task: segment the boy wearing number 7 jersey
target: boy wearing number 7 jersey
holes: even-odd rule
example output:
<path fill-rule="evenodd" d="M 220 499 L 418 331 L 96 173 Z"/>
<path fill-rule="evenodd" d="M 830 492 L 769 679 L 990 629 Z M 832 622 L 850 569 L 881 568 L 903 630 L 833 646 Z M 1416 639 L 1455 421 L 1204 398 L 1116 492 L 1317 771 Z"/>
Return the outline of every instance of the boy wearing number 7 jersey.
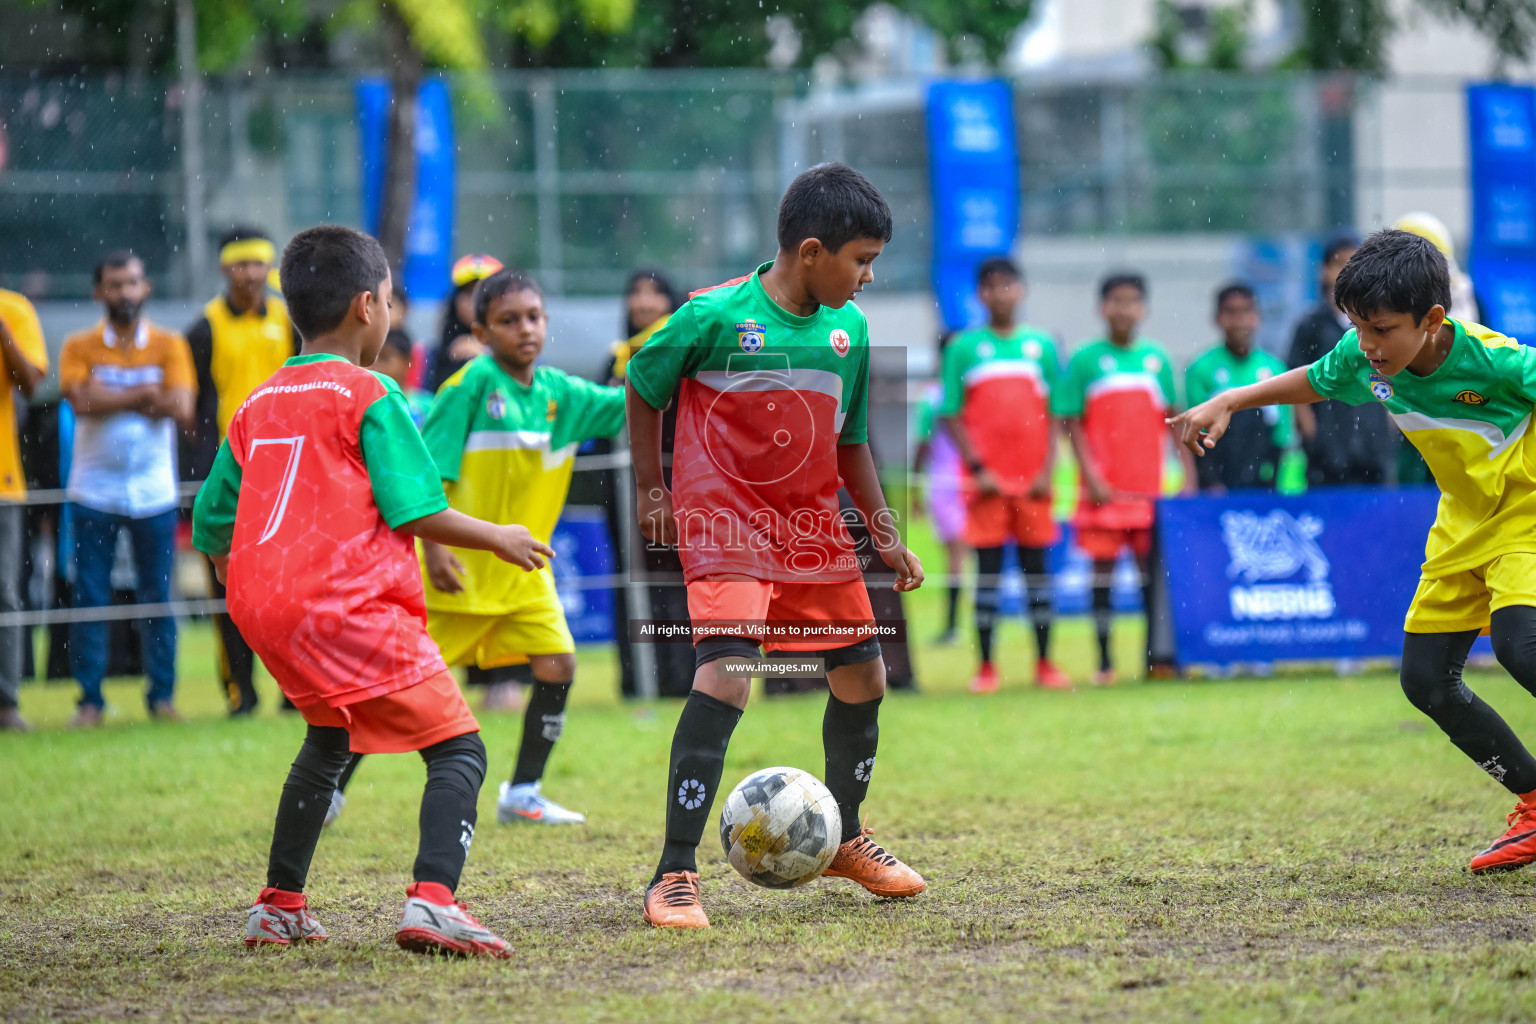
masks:
<path fill-rule="evenodd" d="M 521 526 L 491 524 L 448 509 L 437 473 L 397 385 L 363 368 L 373 363 L 387 336 L 392 281 L 385 255 L 376 240 L 344 227 L 319 227 L 298 234 L 284 252 L 281 273 L 285 300 L 304 347 L 249 397 L 236 413 L 194 509 L 194 545 L 211 557 L 227 591 L 229 614 L 309 725 L 282 791 L 270 853 L 267 884 L 248 914 L 247 946 L 324 940 L 327 933 L 309 913 L 303 888 L 333 790 L 352 753 L 420 752 L 427 766 L 418 852 L 396 941 L 404 949 L 508 957 L 510 946 L 472 917 L 454 895 L 472 838 L 487 758 L 477 725 L 426 628 L 424 596 L 412 538 L 489 551 L 526 569 L 539 569 L 553 552 Z"/>

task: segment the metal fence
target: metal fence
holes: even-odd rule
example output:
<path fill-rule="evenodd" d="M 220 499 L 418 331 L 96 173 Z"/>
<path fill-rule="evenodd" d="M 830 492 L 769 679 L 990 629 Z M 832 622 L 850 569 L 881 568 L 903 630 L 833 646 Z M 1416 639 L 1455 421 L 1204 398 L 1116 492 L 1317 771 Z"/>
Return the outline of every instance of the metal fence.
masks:
<path fill-rule="evenodd" d="M 929 213 L 922 82 L 914 80 L 825 91 L 794 75 L 749 70 L 506 73 L 494 79 L 495 103 L 478 103 L 456 90 L 457 184 L 455 251 L 489 251 L 536 271 L 553 292 L 612 295 L 631 265 L 657 263 L 690 286 L 717 281 L 773 251 L 775 201 L 788 176 L 820 158 L 845 158 L 865 169 L 890 197 L 899 223 L 876 286 L 904 290 L 927 286 Z M 1087 83 L 1021 80 L 1016 84 L 1025 234 L 1054 235 L 1156 232 L 1317 233 L 1354 220 L 1352 132 L 1357 87 L 1350 79 L 1235 75 Z M 146 257 L 166 294 L 187 294 L 207 268 L 188 268 L 180 139 L 181 94 L 173 82 L 116 75 L 0 75 L 0 118 L 7 157 L 0 179 L 0 284 L 52 299 L 85 295 L 91 262 L 106 247 L 130 245 Z M 352 76 L 285 73 L 210 80 L 203 100 L 202 165 L 208 231 L 253 220 L 282 236 L 319 221 L 361 222 L 359 137 Z"/>

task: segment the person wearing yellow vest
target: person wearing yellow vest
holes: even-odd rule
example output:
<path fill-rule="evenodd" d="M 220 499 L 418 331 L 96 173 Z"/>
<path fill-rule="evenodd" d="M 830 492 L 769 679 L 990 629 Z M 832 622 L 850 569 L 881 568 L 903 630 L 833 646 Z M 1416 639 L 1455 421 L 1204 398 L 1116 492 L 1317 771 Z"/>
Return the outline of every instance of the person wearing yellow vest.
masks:
<path fill-rule="evenodd" d="M 15 390 L 28 399 L 45 374 L 49 363 L 39 320 L 31 303 L 20 294 L 0 289 L 0 613 L 22 611 L 22 572 L 24 549 L 26 488 L 16 430 L 17 420 L 12 399 Z M 23 642 L 29 642 L 29 633 L 18 627 L 0 627 L 0 730 L 24 731 L 29 727 L 20 714 L 17 700 L 23 663 Z"/>
<path fill-rule="evenodd" d="M 236 227 L 220 238 L 220 269 L 227 282 L 225 292 L 206 303 L 203 317 L 186 332 L 198 378 L 196 453 L 189 460 L 192 479 L 203 480 L 236 412 L 254 390 L 295 354 L 292 326 L 282 299 L 268 290 L 276 253 L 273 241 L 258 228 Z M 254 653 L 227 615 L 217 615 L 218 671 L 228 696 L 231 715 L 250 714 L 258 700 L 253 684 Z M 209 576 L 213 596 L 223 599 L 224 589 L 215 578 L 210 563 Z"/>

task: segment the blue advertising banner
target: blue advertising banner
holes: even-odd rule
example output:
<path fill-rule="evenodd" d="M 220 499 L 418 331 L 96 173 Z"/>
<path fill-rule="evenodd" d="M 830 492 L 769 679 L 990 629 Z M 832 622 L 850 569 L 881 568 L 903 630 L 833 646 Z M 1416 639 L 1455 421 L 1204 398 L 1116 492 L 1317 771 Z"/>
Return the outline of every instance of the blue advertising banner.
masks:
<path fill-rule="evenodd" d="M 421 84 L 417 99 L 416 154 L 417 158 L 415 202 L 408 224 L 405 243 L 404 286 L 413 299 L 444 299 L 451 290 L 452 245 L 455 210 L 455 147 L 449 89 L 443 79 L 429 78 Z M 390 86 L 383 78 L 363 78 L 355 86 L 359 126 L 364 230 L 377 234 L 385 172 Z"/>
<path fill-rule="evenodd" d="M 1529 343 L 1536 338 L 1536 88 L 1492 83 L 1467 88 L 1472 200 L 1472 238 L 1468 269 L 1476 288 L 1485 324 Z"/>
<path fill-rule="evenodd" d="M 613 631 L 613 592 L 609 586 L 593 586 L 593 581 L 608 577 L 617 572 L 604 508 L 590 506 L 568 506 L 563 512 L 551 537 L 551 547 L 557 552 L 550 564 L 555 576 L 557 590 L 573 637 L 578 642 L 611 642 L 615 639 Z"/>
<path fill-rule="evenodd" d="M 1403 620 L 1417 584 L 1426 535 L 1435 517 L 1439 491 L 1431 487 L 1394 489 L 1336 488 L 1290 497 L 1263 493 L 1161 500 L 1158 537 L 1170 595 L 1180 665 L 1397 657 L 1401 650 Z"/>
<path fill-rule="evenodd" d="M 928 89 L 927 124 L 933 218 L 932 282 L 945 325 L 954 330 L 980 321 L 983 315 L 975 296 L 974 268 L 988 256 L 1011 253 L 1018 231 L 1020 186 L 1011 84 L 1002 80 L 932 82 Z"/>

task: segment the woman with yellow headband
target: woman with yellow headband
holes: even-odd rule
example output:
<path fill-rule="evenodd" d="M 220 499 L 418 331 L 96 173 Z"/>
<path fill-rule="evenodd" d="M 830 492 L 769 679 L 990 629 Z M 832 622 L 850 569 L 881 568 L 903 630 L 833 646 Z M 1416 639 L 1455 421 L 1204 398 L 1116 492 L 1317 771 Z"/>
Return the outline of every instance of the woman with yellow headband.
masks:
<path fill-rule="evenodd" d="M 438 346 L 434 353 L 427 387 L 434 392 L 457 370 L 484 351 L 485 347 L 474 338 L 472 331 L 474 289 L 479 282 L 502 269 L 503 264 L 492 256 L 481 254 L 471 254 L 461 258 L 452 266 L 451 277 L 454 288 L 445 307 L 443 327 Z"/>
<path fill-rule="evenodd" d="M 281 298 L 268 290 L 276 254 L 274 243 L 261 229 L 236 226 L 220 239 L 219 262 L 226 284 L 224 293 L 205 304 L 203 317 L 186 332 L 198 378 L 194 451 L 181 461 L 183 479 L 200 480 L 206 476 L 233 415 L 250 394 L 296 352 L 288 311 Z M 249 714 L 256 707 L 257 697 L 253 684 L 254 654 L 229 617 L 216 615 L 218 642 L 217 667 L 233 715 Z M 225 590 L 215 579 L 210 562 L 209 577 L 213 597 L 222 598 Z"/>

